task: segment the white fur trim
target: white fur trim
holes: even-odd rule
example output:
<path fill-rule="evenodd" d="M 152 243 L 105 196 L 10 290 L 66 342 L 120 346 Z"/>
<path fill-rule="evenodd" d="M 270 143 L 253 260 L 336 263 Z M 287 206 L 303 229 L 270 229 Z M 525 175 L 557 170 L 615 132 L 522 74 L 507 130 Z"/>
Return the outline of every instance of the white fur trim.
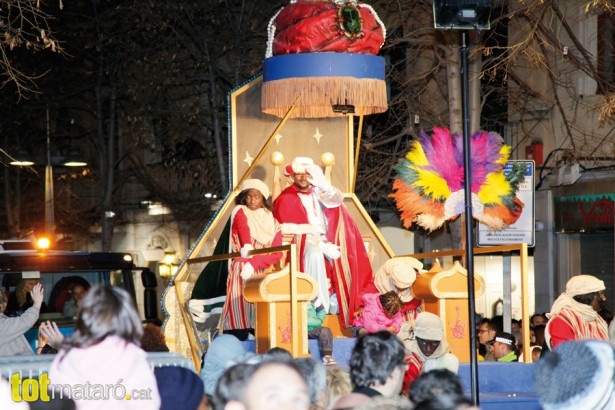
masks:
<path fill-rule="evenodd" d="M 312 225 L 308 224 L 304 224 L 283 223 L 281 226 L 281 230 L 283 234 L 317 234 L 316 229 Z"/>

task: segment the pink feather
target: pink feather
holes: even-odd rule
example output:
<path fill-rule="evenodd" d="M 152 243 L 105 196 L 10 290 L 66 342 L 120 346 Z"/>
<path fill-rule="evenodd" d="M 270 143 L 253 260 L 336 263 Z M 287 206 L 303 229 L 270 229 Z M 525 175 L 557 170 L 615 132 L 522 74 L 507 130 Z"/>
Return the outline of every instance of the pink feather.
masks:
<path fill-rule="evenodd" d="M 463 163 L 457 162 L 456 148 L 452 137 L 448 129 L 440 128 L 434 128 L 431 140 L 433 148 L 430 151 L 430 155 L 426 155 L 430 165 L 429 169 L 437 171 L 440 176 L 446 180 L 449 187 L 453 192 L 463 188 Z"/>

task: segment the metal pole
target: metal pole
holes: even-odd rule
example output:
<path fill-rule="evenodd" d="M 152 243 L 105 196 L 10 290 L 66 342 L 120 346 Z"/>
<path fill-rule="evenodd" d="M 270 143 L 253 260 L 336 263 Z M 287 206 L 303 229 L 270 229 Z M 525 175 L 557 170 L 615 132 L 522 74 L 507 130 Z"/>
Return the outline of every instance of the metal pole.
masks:
<path fill-rule="evenodd" d="M 470 339 L 471 390 L 471 398 L 475 406 L 479 404 L 478 374 L 477 361 L 476 336 L 475 315 L 475 293 L 474 284 L 473 249 L 472 210 L 471 195 L 471 155 L 470 132 L 469 128 L 470 124 L 469 116 L 468 65 L 468 48 L 466 44 L 467 38 L 467 31 L 462 31 L 461 60 L 462 84 L 463 139 L 464 163 L 465 226 L 466 244 L 466 263 L 468 287 L 468 299 Z"/>
<path fill-rule="evenodd" d="M 52 246 L 55 242 L 55 232 L 54 209 L 54 199 L 53 176 L 53 172 L 51 160 L 50 126 L 50 117 L 49 108 L 47 105 L 46 114 L 46 151 L 47 157 L 45 171 L 45 234 L 49 240 Z"/>
<path fill-rule="evenodd" d="M 506 252 L 502 254 L 503 268 L 503 331 L 510 333 L 512 333 L 512 303 L 511 299 L 512 289 L 512 263 L 511 258 L 512 256 L 510 252 Z"/>

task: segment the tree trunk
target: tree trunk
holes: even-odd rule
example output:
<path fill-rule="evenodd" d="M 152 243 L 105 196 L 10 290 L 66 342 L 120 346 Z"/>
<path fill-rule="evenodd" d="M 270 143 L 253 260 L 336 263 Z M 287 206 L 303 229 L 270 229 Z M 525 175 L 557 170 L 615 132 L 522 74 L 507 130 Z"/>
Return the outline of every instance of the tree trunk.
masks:
<path fill-rule="evenodd" d="M 449 105 L 449 128 L 452 133 L 459 133 L 463 132 L 462 92 L 461 85 L 461 63 L 459 43 L 460 44 L 458 33 L 453 31 L 446 33 L 445 38 L 447 38 L 447 44 L 443 47 L 445 52 L 447 72 L 448 97 Z"/>
<path fill-rule="evenodd" d="M 19 167 L 17 170 L 17 174 L 14 180 L 14 188 L 11 184 L 10 167 L 6 166 L 5 165 L 3 174 L 4 196 L 4 201 L 7 223 L 9 234 L 12 236 L 17 236 L 20 230 L 20 211 L 19 207 L 20 203 L 20 183 L 21 173 Z"/>
<path fill-rule="evenodd" d="M 211 59 L 208 45 L 205 38 L 203 41 L 203 50 L 208 66 L 209 88 L 209 95 L 210 109 L 212 120 L 212 125 L 214 142 L 216 149 L 216 155 L 221 184 L 224 190 L 228 185 L 227 170 L 225 160 L 225 155 L 221 138 L 221 127 L 217 104 L 218 98 L 217 86 L 214 63 Z"/>

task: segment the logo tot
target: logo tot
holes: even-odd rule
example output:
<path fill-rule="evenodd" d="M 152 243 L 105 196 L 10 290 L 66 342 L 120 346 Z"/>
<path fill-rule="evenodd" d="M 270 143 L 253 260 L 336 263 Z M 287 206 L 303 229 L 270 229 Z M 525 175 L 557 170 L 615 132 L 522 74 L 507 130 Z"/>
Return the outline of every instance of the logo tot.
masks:
<path fill-rule="evenodd" d="M 22 402 L 20 401 L 33 402 L 39 400 L 46 402 L 50 401 L 50 397 L 48 393 L 48 390 L 50 383 L 47 373 L 42 373 L 38 380 L 34 379 L 29 379 L 22 380 L 20 373 L 15 373 L 10 377 L 11 395 L 13 402 Z"/>

